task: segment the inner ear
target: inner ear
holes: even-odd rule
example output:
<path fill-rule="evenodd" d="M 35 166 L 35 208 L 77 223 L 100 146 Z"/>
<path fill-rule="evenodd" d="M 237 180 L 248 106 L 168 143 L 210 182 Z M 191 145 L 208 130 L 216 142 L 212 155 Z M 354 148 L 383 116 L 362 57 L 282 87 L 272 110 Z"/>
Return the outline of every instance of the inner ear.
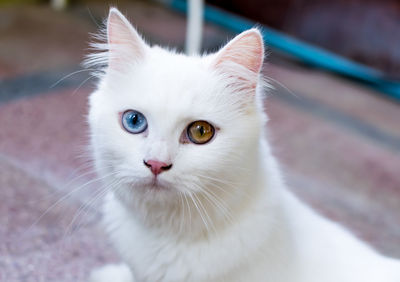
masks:
<path fill-rule="evenodd" d="M 216 58 L 212 66 L 225 74 L 236 77 L 245 82 L 250 83 L 254 87 L 257 83 L 259 74 L 263 63 L 264 55 L 264 46 L 261 34 L 257 29 L 251 29 L 240 34 L 233 39 L 217 53 Z"/>
<path fill-rule="evenodd" d="M 145 56 L 147 47 L 148 47 L 141 37 L 127 19 L 115 8 L 111 8 L 109 14 L 107 22 L 107 37 L 109 49 L 109 68 L 114 69 L 120 69 L 123 64 L 127 62 L 131 63 L 142 60 Z"/>

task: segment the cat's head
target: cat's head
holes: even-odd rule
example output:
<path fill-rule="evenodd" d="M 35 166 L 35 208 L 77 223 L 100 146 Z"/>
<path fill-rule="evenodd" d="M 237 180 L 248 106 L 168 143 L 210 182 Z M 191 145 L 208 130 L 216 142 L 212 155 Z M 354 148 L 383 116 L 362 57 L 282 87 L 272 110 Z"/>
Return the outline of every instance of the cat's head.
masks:
<path fill-rule="evenodd" d="M 101 62 L 108 61 L 97 90 L 90 97 L 89 121 L 92 137 L 92 144 L 97 168 L 109 187 L 117 190 L 117 194 L 126 202 L 143 202 L 159 204 L 180 199 L 179 195 L 189 195 L 205 193 L 221 193 L 220 188 L 231 194 L 236 194 L 235 188 L 236 184 L 252 176 L 252 171 L 257 170 L 259 140 L 264 122 L 258 95 L 261 89 L 260 70 L 262 66 L 264 54 L 263 40 L 258 29 L 253 29 L 243 32 L 214 54 L 190 57 L 163 49 L 159 47 L 147 45 L 132 26 L 118 10 L 111 8 L 107 24 L 107 50 L 100 54 L 92 55 L 92 61 Z"/>

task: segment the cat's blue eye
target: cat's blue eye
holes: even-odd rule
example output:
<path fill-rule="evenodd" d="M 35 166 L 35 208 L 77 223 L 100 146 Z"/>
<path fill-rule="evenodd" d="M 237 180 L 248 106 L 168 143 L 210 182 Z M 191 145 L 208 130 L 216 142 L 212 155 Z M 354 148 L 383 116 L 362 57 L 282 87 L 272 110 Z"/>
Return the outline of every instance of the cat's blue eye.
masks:
<path fill-rule="evenodd" d="M 133 110 L 128 110 L 123 113 L 121 118 L 121 122 L 124 129 L 130 133 L 136 134 L 144 132 L 147 128 L 147 121 L 144 115 L 141 113 L 137 111 Z"/>

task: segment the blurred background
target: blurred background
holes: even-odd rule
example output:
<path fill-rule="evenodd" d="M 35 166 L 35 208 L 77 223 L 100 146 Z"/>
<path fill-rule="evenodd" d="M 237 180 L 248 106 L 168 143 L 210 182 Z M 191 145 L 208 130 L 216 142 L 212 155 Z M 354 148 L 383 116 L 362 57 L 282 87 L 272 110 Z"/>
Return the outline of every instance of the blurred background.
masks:
<path fill-rule="evenodd" d="M 246 1 L 208 0 L 205 5 L 202 51 L 214 51 L 248 25 L 259 25 L 270 49 L 263 71 L 275 88 L 266 93 L 265 107 L 269 115 L 269 138 L 282 165 L 287 181 L 294 192 L 320 212 L 341 223 L 386 255 L 400 258 L 400 99 L 398 81 L 400 77 L 400 3 L 395 0 L 377 1 L 345 0 L 250 0 Z M 109 6 L 116 6 L 126 15 L 150 43 L 184 50 L 186 29 L 185 1 L 70 1 L 0 0 L 0 199 L 0 281 L 84 281 L 92 268 L 118 259 L 99 225 L 99 182 L 92 171 L 87 150 L 87 96 L 94 88 L 95 80 L 79 65 L 89 50 L 90 34 L 97 31 L 107 15 Z"/>

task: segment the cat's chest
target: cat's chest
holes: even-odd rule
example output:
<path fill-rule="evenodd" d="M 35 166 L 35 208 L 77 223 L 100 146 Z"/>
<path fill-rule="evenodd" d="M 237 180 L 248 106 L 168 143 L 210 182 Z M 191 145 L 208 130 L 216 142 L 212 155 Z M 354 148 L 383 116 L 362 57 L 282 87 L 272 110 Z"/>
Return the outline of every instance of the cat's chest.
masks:
<path fill-rule="evenodd" d="M 134 224 L 126 224 L 110 234 L 111 239 L 125 260 L 133 270 L 138 281 L 213 281 L 209 275 L 219 276 L 221 270 L 230 268 L 230 265 L 235 265 L 240 258 L 228 253 L 234 251 L 235 245 L 226 246 L 224 250 L 213 242 L 205 240 L 195 241 L 190 241 L 180 240 L 167 235 L 149 233 Z"/>
<path fill-rule="evenodd" d="M 204 241 L 196 242 L 190 242 L 169 240 L 165 238 L 152 238 L 152 236 L 145 236 L 139 233 L 132 233 L 130 239 L 122 243 L 122 241 L 114 240 L 120 253 L 133 271 L 137 281 L 148 282 L 162 281 L 163 282 L 205 281 L 209 282 L 224 281 L 234 282 L 255 281 L 264 281 L 265 271 L 265 267 L 260 265 L 269 265 L 259 256 L 253 255 L 249 257 L 246 249 L 238 243 L 228 244 Z"/>
<path fill-rule="evenodd" d="M 245 228 L 238 228 L 244 232 L 236 230 L 217 237 L 194 240 L 185 240 L 166 234 L 150 232 L 129 217 L 124 209 L 118 201 L 113 200 L 106 204 L 105 223 L 110 224 L 117 222 L 121 223 L 118 228 L 109 228 L 111 240 L 135 274 L 138 281 L 227 281 L 265 281 L 259 277 L 265 275 L 265 271 L 276 272 L 281 264 L 280 261 L 288 260 L 278 253 L 271 258 L 265 255 L 269 252 L 265 234 L 261 229 L 257 232 L 247 232 Z M 248 277 L 254 277 L 254 280 L 248 280 Z M 270 271 L 265 268 L 271 267 Z"/>

